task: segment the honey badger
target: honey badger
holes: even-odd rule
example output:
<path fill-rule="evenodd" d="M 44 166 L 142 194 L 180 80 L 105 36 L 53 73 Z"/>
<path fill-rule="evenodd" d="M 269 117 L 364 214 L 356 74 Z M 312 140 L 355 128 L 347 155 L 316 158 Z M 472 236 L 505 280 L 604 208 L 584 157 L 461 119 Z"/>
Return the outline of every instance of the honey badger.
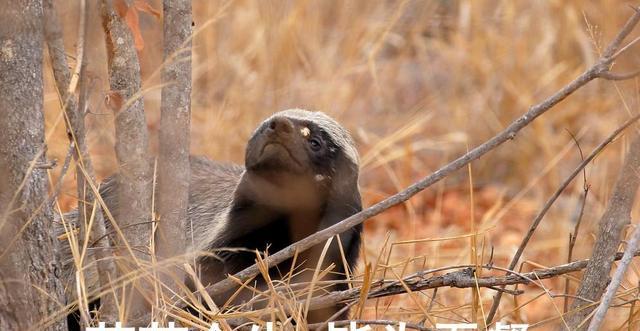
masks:
<path fill-rule="evenodd" d="M 256 258 L 255 251 L 275 252 L 307 236 L 332 225 L 360 211 L 362 207 L 358 185 L 359 161 L 354 143 L 348 132 L 334 120 L 324 113 L 293 109 L 279 112 L 264 120 L 253 133 L 247 145 L 244 166 L 217 163 L 202 157 L 191 157 L 191 178 L 189 195 L 187 240 L 190 252 L 212 252 L 216 254 L 202 255 L 196 262 L 203 285 L 213 284 L 253 264 Z M 357 261 L 362 227 L 360 225 L 338 237 L 348 266 L 353 266 Z M 335 239 L 323 259 L 323 268 L 333 263 L 334 267 L 327 278 L 344 279 L 343 253 Z M 101 195 L 110 210 L 117 210 L 117 179 L 113 176 L 102 184 Z M 323 245 L 301 254 L 297 259 L 295 273 L 302 269 L 315 269 Z M 324 321 L 342 307 L 309 312 L 308 322 Z M 277 278 L 291 271 L 291 260 L 270 269 L 271 278 Z M 212 299 L 219 305 L 224 304 L 235 290 Z M 249 300 L 251 293 L 246 291 L 235 297 L 234 304 Z M 310 281 L 310 271 L 297 273 L 295 281 Z M 257 287 L 264 287 L 264 280 L 256 279 Z M 346 288 L 343 284 L 334 286 L 333 290 Z M 224 250 L 228 248 L 244 248 L 247 250 Z"/>

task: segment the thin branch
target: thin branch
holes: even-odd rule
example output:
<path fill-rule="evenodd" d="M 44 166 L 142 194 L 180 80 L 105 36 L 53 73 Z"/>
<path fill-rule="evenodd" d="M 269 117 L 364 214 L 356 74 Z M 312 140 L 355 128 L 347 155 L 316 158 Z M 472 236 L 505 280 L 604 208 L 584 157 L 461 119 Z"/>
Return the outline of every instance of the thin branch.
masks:
<path fill-rule="evenodd" d="M 615 59 L 616 58 L 623 53 L 632 47 L 640 41 L 640 37 L 638 37 L 626 45 L 624 46 L 614 54 L 611 57 Z"/>
<path fill-rule="evenodd" d="M 605 80 L 618 81 L 627 80 L 635 77 L 639 75 L 640 75 L 640 70 L 636 70 L 628 73 L 619 73 L 605 72 L 600 74 L 600 78 L 607 79 Z"/>
<path fill-rule="evenodd" d="M 615 295 L 618 288 L 619 287 L 633 257 L 635 251 L 640 241 L 640 227 L 636 227 L 632 237 L 627 246 L 622 259 L 615 273 L 611 282 L 607 288 L 606 292 L 598 307 L 595 312 L 588 329 L 588 331 L 598 331 L 605 317 L 607 311 Z"/>
<path fill-rule="evenodd" d="M 502 292 L 515 296 L 521 295 L 525 293 L 525 291 L 523 290 L 511 290 L 500 287 L 487 286 L 488 288 L 493 290 L 495 291 Z"/>
<path fill-rule="evenodd" d="M 367 299 L 383 297 L 407 293 L 407 288 L 412 292 L 444 287 L 467 288 L 479 287 L 488 288 L 510 285 L 535 283 L 535 280 L 547 279 L 582 270 L 587 266 L 589 260 L 585 259 L 544 269 L 538 269 L 525 273 L 517 273 L 512 271 L 508 276 L 494 276 L 474 277 L 474 265 L 464 265 L 455 267 L 464 269 L 435 276 L 419 278 L 413 275 L 404 278 L 402 282 L 408 287 L 402 286 L 398 281 L 370 291 Z M 358 300 L 362 287 L 355 287 L 347 290 L 332 292 L 328 294 L 311 299 L 310 309 L 318 309 L 333 305 L 337 303 Z M 623 253 L 616 253 L 613 260 L 619 260 L 623 258 Z M 496 268 L 491 266 L 479 266 L 488 269 Z M 633 255 L 640 256 L 640 251 L 636 251 Z M 429 272 L 423 270 L 423 274 Z"/>
<path fill-rule="evenodd" d="M 621 50 L 619 50 L 620 46 L 623 41 L 632 31 L 640 20 L 640 7 L 632 6 L 631 9 L 634 10 L 634 14 L 630 17 L 620 31 L 609 45 L 603 54 L 603 58 L 614 58 L 619 55 Z"/>
<path fill-rule="evenodd" d="M 572 260 L 573 256 L 573 250 L 577 241 L 579 230 L 583 217 L 587 198 L 590 187 L 586 182 L 586 177 L 585 179 L 583 193 L 580 200 L 579 205 L 580 205 L 578 214 L 576 218 L 573 223 L 575 224 L 573 232 L 569 236 L 569 243 L 567 261 L 569 264 Z M 568 308 L 569 300 L 568 302 L 568 296 L 566 296 L 563 305 L 564 313 L 568 312 Z M 570 280 L 566 278 L 565 283 L 565 294 L 568 295 L 570 284 Z"/>
<path fill-rule="evenodd" d="M 577 241 L 579 230 L 583 217 L 590 186 L 587 181 L 586 169 L 583 169 L 583 193 L 580 200 L 579 205 L 579 210 L 576 216 L 571 222 L 575 224 L 573 232 L 569 234 L 569 242 L 567 258 L 567 263 L 572 262 L 573 256 L 573 250 Z M 569 300 L 570 279 L 566 278 L 565 281 L 565 293 L 563 305 L 563 311 L 565 315 L 568 310 Z M 577 139 L 574 135 L 570 133 L 579 151 L 581 159 L 584 160 L 584 155 L 579 143 Z"/>

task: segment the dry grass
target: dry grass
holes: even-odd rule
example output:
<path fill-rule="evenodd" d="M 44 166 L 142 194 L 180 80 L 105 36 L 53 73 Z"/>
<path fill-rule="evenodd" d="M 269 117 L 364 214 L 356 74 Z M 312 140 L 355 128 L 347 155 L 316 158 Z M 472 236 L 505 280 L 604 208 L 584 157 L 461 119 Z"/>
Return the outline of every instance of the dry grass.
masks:
<path fill-rule="evenodd" d="M 631 12 L 623 3 L 607 1 L 487 1 L 194 1 L 195 25 L 193 69 L 192 152 L 216 159 L 242 163 L 245 143 L 256 124 L 273 111 L 294 107 L 322 110 L 335 117 L 353 132 L 361 155 L 361 189 L 367 206 L 397 191 L 502 129 L 532 104 L 563 86 L 597 58 L 599 47 L 614 34 Z M 505 267 L 537 210 L 581 159 L 568 131 L 578 136 L 582 149 L 588 151 L 639 107 L 638 81 L 619 83 L 597 81 L 587 86 L 526 128 L 515 140 L 429 190 L 366 223 L 362 262 L 352 278 L 360 281 L 370 265 L 366 280 L 395 279 L 419 270 L 458 264 L 487 263 L 492 251 L 494 264 Z M 493 290 L 444 289 L 415 293 L 358 303 L 352 311 L 358 318 L 403 320 L 414 323 L 480 321 L 490 306 Z M 91 49 L 86 51 L 93 82 L 88 130 L 92 156 L 100 178 L 115 171 L 112 116 L 102 104 L 107 90 L 106 62 L 100 24 L 92 24 L 89 33 Z M 584 182 L 576 180 L 553 207 L 525 252 L 523 270 L 564 263 Z M 621 138 L 604 152 L 586 171 L 591 190 L 573 259 L 589 257 L 594 226 L 605 205 L 628 140 Z M 498 315 L 506 322 L 542 323 L 557 317 L 565 299 L 550 294 L 563 294 L 564 278 L 545 281 L 546 290 L 529 285 L 518 299 L 505 297 Z M 147 120 L 155 152 L 159 120 L 159 77 L 156 72 L 162 60 L 160 23 L 143 13 L 140 20 L 146 47 L 141 53 Z M 62 160 L 68 148 L 63 126 L 54 124 L 61 110 L 51 75 L 48 71 L 45 103 L 50 133 L 48 154 Z M 628 304 L 611 309 L 606 329 L 638 329 L 639 316 L 629 314 L 637 309 Z M 69 53 L 73 53 L 78 9 L 75 4 L 58 1 Z M 634 262 L 625 283 L 622 301 L 636 298 L 640 270 Z M 60 204 L 67 210 L 76 205 L 73 175 L 66 177 Z M 616 64 L 616 69 L 639 67 L 638 57 L 630 55 Z M 291 303 L 287 297 L 270 297 L 270 305 L 280 312 Z M 97 13 L 93 13 L 90 22 L 98 22 Z"/>

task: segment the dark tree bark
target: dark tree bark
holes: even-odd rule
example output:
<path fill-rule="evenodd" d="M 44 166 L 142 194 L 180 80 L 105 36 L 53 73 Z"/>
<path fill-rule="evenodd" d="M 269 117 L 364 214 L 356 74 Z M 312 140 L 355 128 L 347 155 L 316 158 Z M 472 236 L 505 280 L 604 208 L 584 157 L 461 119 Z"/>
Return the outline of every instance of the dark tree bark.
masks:
<path fill-rule="evenodd" d="M 0 0 L 0 111 L 0 172 L 1 176 L 0 183 L 0 330 L 27 330 L 37 328 L 47 321 L 48 330 L 66 330 L 64 315 L 52 323 L 53 313 L 64 299 L 63 288 L 57 272 L 58 264 L 55 258 L 56 242 L 52 235 L 52 215 L 48 202 L 47 189 L 48 183 L 46 170 L 41 167 L 45 160 L 42 62 L 43 58 L 42 0 Z"/>
<path fill-rule="evenodd" d="M 118 254 L 127 257 L 130 263 L 121 263 L 121 273 L 143 268 L 140 261 L 148 261 L 150 256 L 152 189 L 151 167 L 147 157 L 148 145 L 148 136 L 142 100 L 140 94 L 141 82 L 139 61 L 131 32 L 123 19 L 114 8 L 113 1 L 103 0 L 101 8 L 102 21 L 106 39 L 110 88 L 108 104 L 115 113 L 116 155 L 119 164 L 118 185 L 118 208 L 115 212 L 115 218 L 123 232 L 127 243 L 119 242 Z M 149 307 L 144 297 L 146 291 L 141 290 L 140 286 L 149 288 L 142 282 L 137 282 L 138 290 L 134 291 L 127 312 L 127 321 L 132 325 L 148 322 Z"/>
<path fill-rule="evenodd" d="M 164 57 L 165 61 L 162 76 L 164 86 L 162 90 L 160 139 L 160 153 L 158 163 L 158 190 L 157 194 L 158 228 L 156 235 L 156 251 L 160 260 L 175 257 L 184 253 L 185 242 L 190 239 L 185 236 L 189 190 L 190 170 L 189 158 L 190 140 L 191 49 L 192 9 L 190 0 L 164 0 L 163 5 Z M 173 278 L 183 279 L 184 275 L 178 267 L 170 268 L 162 277 L 164 283 L 175 290 L 176 286 L 171 284 Z"/>
<path fill-rule="evenodd" d="M 622 238 L 622 231 L 630 222 L 630 214 L 640 182 L 640 134 L 633 130 L 633 140 L 625 159 L 624 163 L 614 187 L 613 193 L 609 201 L 606 209 L 599 222 L 599 229 L 596 242 L 593 248 L 593 252 L 576 294 L 576 298 L 583 298 L 587 300 L 596 301 L 600 300 L 610 280 L 610 273 L 615 256 Z M 569 315 L 566 321 L 571 330 L 586 329 L 590 323 L 582 323 L 597 306 L 580 307 L 591 302 L 580 299 L 575 299 L 571 306 L 571 311 L 577 311 Z"/>
<path fill-rule="evenodd" d="M 116 279 L 115 265 L 106 232 L 104 218 L 99 204 L 96 204 L 92 229 L 87 229 L 94 204 L 95 195 L 86 183 L 87 179 L 95 182 L 95 175 L 85 136 L 84 110 L 86 105 L 86 78 L 83 54 L 86 47 L 85 33 L 87 29 L 86 19 L 88 10 L 83 2 L 82 6 L 77 60 L 76 68 L 82 67 L 82 70 L 77 70 L 73 73 L 79 75 L 79 86 L 75 86 L 78 82 L 72 83 L 72 77 L 66 57 L 62 31 L 52 0 L 44 0 L 44 16 L 46 41 L 56 84 L 67 119 L 65 122 L 69 138 L 75 147 L 73 156 L 76 162 L 76 171 L 78 198 L 78 217 L 80 228 L 80 243 L 83 239 L 85 231 L 90 231 L 90 238 L 100 238 L 95 245 L 100 249 L 95 251 L 99 280 L 102 288 L 106 287 L 112 279 Z M 117 313 L 113 296 L 108 295 L 101 298 L 101 320 L 106 321 L 114 321 Z M 77 100 L 74 91 L 78 87 L 80 91 L 80 100 Z M 93 2 L 89 0 L 88 4 L 91 9 Z M 89 177 L 85 178 L 84 173 Z"/>

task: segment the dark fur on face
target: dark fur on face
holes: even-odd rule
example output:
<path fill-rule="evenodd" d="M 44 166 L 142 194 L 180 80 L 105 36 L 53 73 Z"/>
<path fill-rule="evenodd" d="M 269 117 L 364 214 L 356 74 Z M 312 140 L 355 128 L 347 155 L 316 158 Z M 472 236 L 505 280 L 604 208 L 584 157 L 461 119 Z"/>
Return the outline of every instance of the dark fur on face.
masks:
<path fill-rule="evenodd" d="M 284 114 L 277 114 L 264 122 L 254 133 L 247 145 L 245 161 L 246 171 L 245 176 L 252 178 L 246 185 L 248 190 L 253 191 L 253 198 L 265 204 L 273 206 L 281 206 L 285 209 L 319 208 L 331 193 L 334 181 L 344 181 L 346 176 L 341 176 L 340 171 L 346 171 L 352 174 L 356 168 L 355 177 L 349 181 L 357 181 L 357 165 L 353 163 L 331 137 L 329 133 L 311 120 L 289 117 Z"/>
<path fill-rule="evenodd" d="M 217 262 L 210 259 L 201 265 L 209 270 L 223 268 L 225 273 L 215 275 L 209 282 L 214 283 L 224 278 L 226 273 L 232 274 L 254 263 L 256 250 L 274 252 L 348 217 L 361 210 L 361 200 L 358 188 L 358 157 L 349 134 L 333 120 L 324 114 L 297 110 L 288 110 L 274 115 L 262 123 L 254 132 L 247 145 L 245 160 L 245 169 L 236 188 L 228 219 L 228 226 L 219 237 L 229 238 L 218 244 L 228 247 L 241 247 L 249 250 L 226 255 L 223 261 Z M 351 231 L 340 236 L 347 263 L 352 266 L 357 259 L 361 229 L 360 225 Z M 308 270 L 296 276 L 296 281 L 310 281 L 311 270 L 315 268 L 322 249 L 321 244 L 300 255 L 298 259 L 299 268 Z M 328 279 L 344 279 L 344 265 L 338 244 L 334 242 L 330 247 L 323 264 L 323 269 L 333 264 L 333 272 Z M 334 309 L 310 313 L 309 320 L 313 322 L 321 321 L 336 312 L 339 306 Z M 271 278 L 278 278 L 292 267 L 290 260 L 271 269 Z M 251 300 L 248 296 L 238 296 L 236 302 Z M 255 286 L 264 287 L 260 279 Z M 334 289 L 345 288 L 337 285 Z"/>

